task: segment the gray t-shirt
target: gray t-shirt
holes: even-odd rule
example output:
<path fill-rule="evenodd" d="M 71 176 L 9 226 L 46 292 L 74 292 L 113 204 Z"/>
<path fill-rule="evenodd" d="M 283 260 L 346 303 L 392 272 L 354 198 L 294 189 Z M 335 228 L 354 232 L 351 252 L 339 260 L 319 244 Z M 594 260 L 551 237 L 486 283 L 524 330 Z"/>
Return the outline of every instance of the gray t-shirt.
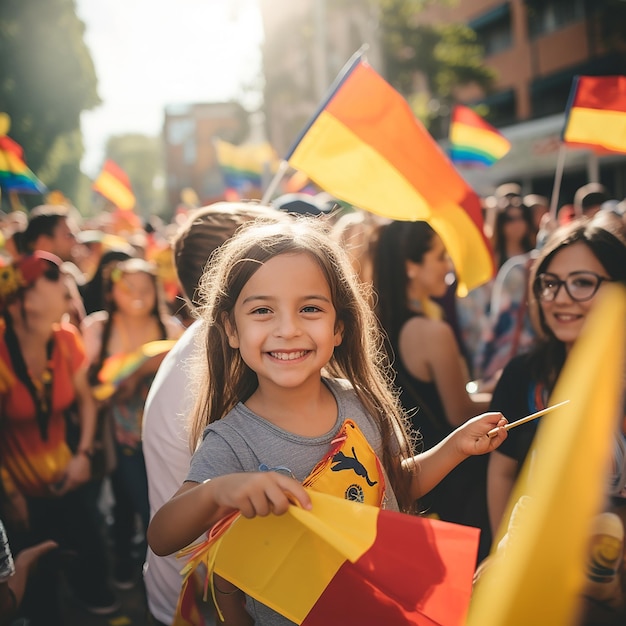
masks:
<path fill-rule="evenodd" d="M 244 404 L 240 403 L 222 419 L 208 426 L 203 433 L 203 441 L 192 457 L 187 481 L 200 482 L 229 473 L 259 471 L 263 469 L 272 469 L 289 473 L 302 482 L 322 458 L 329 452 L 331 443 L 347 418 L 354 421 L 357 425 L 378 457 L 382 460 L 382 440 L 377 426 L 358 399 L 349 381 L 323 378 L 324 382 L 335 397 L 338 408 L 337 422 L 329 432 L 319 437 L 302 437 L 277 427 L 248 409 Z M 293 623 L 266 606 L 248 596 L 246 606 L 258 626 L 285 626 Z M 384 508 L 398 511 L 397 499 L 386 479 L 387 486 Z"/>

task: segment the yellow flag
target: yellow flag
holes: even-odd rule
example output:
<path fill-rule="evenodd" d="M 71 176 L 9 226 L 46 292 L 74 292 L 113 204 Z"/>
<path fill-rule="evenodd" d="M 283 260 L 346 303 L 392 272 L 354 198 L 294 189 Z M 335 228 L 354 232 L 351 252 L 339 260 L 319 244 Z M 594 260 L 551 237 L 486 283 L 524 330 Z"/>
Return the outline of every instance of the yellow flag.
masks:
<path fill-rule="evenodd" d="M 601 509 L 605 498 L 607 477 L 618 413 L 621 408 L 624 368 L 624 343 L 626 339 L 626 289 L 611 285 L 605 288 L 582 333 L 571 352 L 549 404 L 570 400 L 568 404 L 542 420 L 537 436 L 511 499 L 513 503 L 526 494 L 525 505 L 516 516 L 515 527 L 504 552 L 495 554 L 491 565 L 486 569 L 475 590 L 467 626 L 528 626 L 534 624 L 564 626 L 574 624 L 579 599 L 585 580 L 585 568 L 593 518 Z"/>

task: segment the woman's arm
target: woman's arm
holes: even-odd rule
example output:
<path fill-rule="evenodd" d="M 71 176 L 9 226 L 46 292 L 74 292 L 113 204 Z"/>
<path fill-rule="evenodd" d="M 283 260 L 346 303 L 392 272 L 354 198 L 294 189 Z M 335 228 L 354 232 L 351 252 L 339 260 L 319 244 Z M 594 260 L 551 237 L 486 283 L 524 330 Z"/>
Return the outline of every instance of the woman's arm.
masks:
<path fill-rule="evenodd" d="M 87 379 L 87 367 L 81 367 L 74 374 L 72 379 L 75 391 L 75 395 L 80 423 L 80 435 L 75 455 L 68 464 L 63 481 L 60 485 L 51 488 L 52 494 L 60 496 L 87 482 L 91 476 L 91 458 L 96 426 L 96 404 Z"/>
<path fill-rule="evenodd" d="M 490 456 L 487 471 L 487 498 L 489 519 L 492 533 L 495 538 L 503 517 L 517 476 L 518 468 L 518 462 L 514 459 L 498 452 L 496 452 Z"/>
<path fill-rule="evenodd" d="M 494 450 L 507 438 L 507 432 L 503 427 L 507 422 L 500 412 L 480 415 L 464 423 L 434 447 L 404 462 L 404 466 L 412 475 L 411 493 L 414 500 L 422 497 L 435 487 L 447 474 L 469 456 L 485 454 Z M 487 433 L 498 426 L 497 432 L 490 438 Z"/>
<path fill-rule="evenodd" d="M 479 401 L 474 401 L 465 388 L 467 381 L 462 362 L 462 358 L 451 327 L 443 321 L 414 318 L 405 325 L 400 336 L 400 354 L 405 366 L 410 373 L 421 380 L 432 380 L 435 384 L 445 410 L 448 422 L 454 427 L 459 426 L 474 415 L 488 410 L 489 398 L 482 397 Z M 428 378 L 423 377 L 425 373 L 429 374 Z"/>
<path fill-rule="evenodd" d="M 91 452 L 95 436 L 97 415 L 96 402 L 92 394 L 92 390 L 88 380 L 87 367 L 82 367 L 75 372 L 73 379 L 80 422 L 80 438 L 78 444 L 77 450 Z"/>

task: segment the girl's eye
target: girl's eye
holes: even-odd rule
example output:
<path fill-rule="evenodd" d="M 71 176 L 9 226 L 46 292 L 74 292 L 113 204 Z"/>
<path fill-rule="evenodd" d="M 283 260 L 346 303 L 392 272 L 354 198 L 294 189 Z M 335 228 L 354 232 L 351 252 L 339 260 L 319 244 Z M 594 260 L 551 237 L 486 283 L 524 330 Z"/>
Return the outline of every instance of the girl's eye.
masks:
<path fill-rule="evenodd" d="M 270 313 L 271 311 L 269 308 L 265 307 L 261 307 L 254 309 L 251 314 L 260 315 L 266 315 Z"/>
<path fill-rule="evenodd" d="M 305 313 L 315 313 L 320 312 L 321 309 L 317 308 L 319 307 L 312 305 L 308 305 L 310 306 L 303 307 L 302 312 Z"/>

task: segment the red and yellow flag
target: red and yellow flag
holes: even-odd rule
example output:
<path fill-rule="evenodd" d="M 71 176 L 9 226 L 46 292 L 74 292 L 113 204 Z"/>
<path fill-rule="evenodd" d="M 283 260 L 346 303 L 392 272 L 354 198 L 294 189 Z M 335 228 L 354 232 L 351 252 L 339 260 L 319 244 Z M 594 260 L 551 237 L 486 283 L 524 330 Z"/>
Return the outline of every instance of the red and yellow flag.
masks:
<path fill-rule="evenodd" d="M 238 515 L 227 521 L 211 540 L 187 550 L 192 555 L 186 571 L 191 573 L 200 562 L 256 599 L 296 623 L 306 626 L 381 624 L 433 626 L 437 624 L 451 626 L 463 624 L 469 603 L 479 535 L 478 529 L 393 512 L 309 490 L 313 506 L 311 512 L 292 505 L 285 515 L 247 519 Z"/>
<path fill-rule="evenodd" d="M 626 76 L 576 76 L 573 81 L 566 112 L 566 120 L 563 132 L 563 142 L 569 145 L 594 148 L 603 151 L 626 153 Z"/>
<path fill-rule="evenodd" d="M 101 172 L 91 187 L 111 202 L 118 208 L 122 210 L 129 211 L 134 208 L 136 200 L 128 176 L 116 163 L 111 160 L 106 160 L 104 164 Z"/>
<path fill-rule="evenodd" d="M 365 62 L 359 54 L 337 80 L 316 114 L 309 122 L 286 157 L 291 166 L 307 175 L 323 189 L 338 198 L 370 212 L 397 220 L 427 220 L 441 237 L 454 263 L 458 277 L 460 295 L 489 280 L 494 270 L 490 246 L 484 234 L 480 200 L 456 170 L 449 159 L 415 116 L 405 99 Z"/>

